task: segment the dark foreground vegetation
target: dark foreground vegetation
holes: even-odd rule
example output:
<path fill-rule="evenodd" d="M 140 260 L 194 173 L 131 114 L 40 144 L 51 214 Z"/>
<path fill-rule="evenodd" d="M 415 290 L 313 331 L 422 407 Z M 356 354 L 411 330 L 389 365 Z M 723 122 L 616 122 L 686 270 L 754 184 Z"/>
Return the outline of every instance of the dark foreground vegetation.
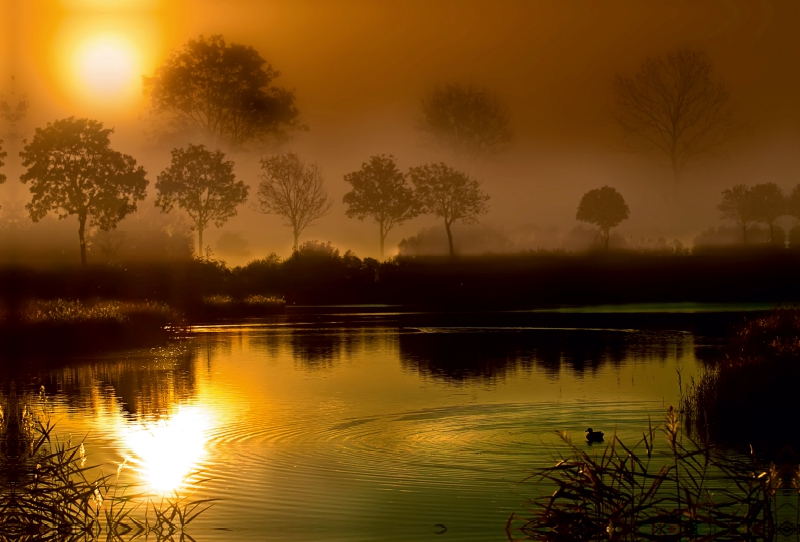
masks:
<path fill-rule="evenodd" d="M 46 409 L 44 392 L 37 398 L 17 396 L 13 384 L 10 393 L 2 398 L 2 415 L 0 419 L 0 540 L 69 542 L 101 540 L 192 540 L 187 531 L 188 526 L 213 503 L 208 499 L 195 499 L 177 490 L 171 495 L 162 497 L 151 495 L 121 481 L 124 464 L 106 475 L 99 466 L 88 464 L 84 444 L 57 438 Z"/>
<path fill-rule="evenodd" d="M 797 393 L 800 388 L 800 308 L 780 308 L 747 320 L 736 331 L 730 342 L 727 355 L 707 368 L 696 381 L 692 380 L 682 400 L 682 411 L 690 427 L 696 435 L 716 441 L 745 448 L 749 446 L 774 454 L 786 445 L 800 451 L 800 434 L 797 430 L 796 414 L 798 407 Z"/>
<path fill-rule="evenodd" d="M 273 255 L 234 269 L 211 257 L 180 262 L 125 264 L 47 269 L 7 268 L 0 271 L 0 284 L 7 303 L 13 306 L 28 298 L 146 300 L 163 303 L 185 314 L 190 321 L 203 317 L 208 298 L 226 296 L 242 310 L 251 296 L 282 299 L 288 304 L 397 304 L 460 309 L 518 308 L 615 303 L 692 301 L 697 302 L 780 302 L 800 299 L 800 251 L 763 247 L 743 249 L 709 249 L 691 254 L 674 254 L 623 252 L 599 253 L 527 252 L 518 254 L 465 257 L 421 257 L 405 256 L 382 262 L 369 258 L 360 259 L 350 251 L 342 254 L 328 243 L 306 242 L 286 260 Z M 271 307 L 280 311 L 280 302 Z"/>
<path fill-rule="evenodd" d="M 536 471 L 528 480 L 536 483 L 540 496 L 531 500 L 525 513 L 511 515 L 507 525 L 508 540 L 568 541 L 613 540 L 623 541 L 712 540 L 774 540 L 787 525 L 796 527 L 798 510 L 797 465 L 773 463 L 761 466 L 756 458 L 731 459 L 708 444 L 701 444 L 681 435 L 678 414 L 671 406 L 664 424 L 658 428 L 648 427 L 641 440 L 633 446 L 628 446 L 614 435 L 605 446 L 588 452 L 585 445 L 575 445 L 566 434 L 560 434 L 569 452 L 553 466 Z"/>

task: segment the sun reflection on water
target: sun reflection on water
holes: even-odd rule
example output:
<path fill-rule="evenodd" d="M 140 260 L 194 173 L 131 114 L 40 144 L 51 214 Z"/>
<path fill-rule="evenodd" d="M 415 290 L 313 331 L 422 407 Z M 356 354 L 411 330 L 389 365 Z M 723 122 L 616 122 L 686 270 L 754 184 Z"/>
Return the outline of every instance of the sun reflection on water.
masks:
<path fill-rule="evenodd" d="M 212 424 L 211 415 L 202 407 L 190 405 L 180 407 L 173 415 L 151 422 L 142 422 L 122 428 L 123 442 L 130 452 L 126 460 L 138 473 L 141 479 L 151 491 L 163 494 L 180 489 L 192 473 L 197 470 L 206 453 L 206 444 Z"/>

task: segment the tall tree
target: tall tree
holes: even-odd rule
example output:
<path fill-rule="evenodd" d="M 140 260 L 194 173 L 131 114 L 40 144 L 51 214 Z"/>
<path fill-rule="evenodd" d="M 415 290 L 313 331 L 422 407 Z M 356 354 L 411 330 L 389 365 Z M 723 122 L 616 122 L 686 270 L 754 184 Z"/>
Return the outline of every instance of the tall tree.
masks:
<path fill-rule="evenodd" d="M 473 224 L 478 222 L 478 217 L 488 212 L 488 202 L 490 198 L 481 188 L 480 182 L 442 163 L 433 163 L 409 169 L 409 176 L 415 187 L 421 206 L 422 212 L 433 214 L 444 219 L 445 228 L 448 238 L 450 256 L 455 256 L 451 227 L 452 223 L 458 220 L 465 224 Z"/>
<path fill-rule="evenodd" d="M 751 188 L 743 184 L 739 184 L 722 192 L 722 201 L 718 204 L 717 209 L 721 212 L 720 219 L 734 219 L 742 229 L 743 235 L 743 242 L 747 244 L 747 229 L 750 224 L 758 220 L 756 208 Z"/>
<path fill-rule="evenodd" d="M 113 130 L 104 128 L 100 121 L 70 118 L 49 122 L 45 128 L 37 128 L 31 142 L 26 145 L 20 155 L 27 170 L 19 177 L 22 183 L 31 183 L 32 200 L 25 206 L 32 220 L 37 222 L 53 210 L 60 220 L 76 214 L 79 222 L 78 231 L 82 265 L 86 265 L 86 250 L 85 233 L 87 222 L 90 227 L 96 226 L 102 230 L 111 230 L 123 218 L 136 210 L 136 202 L 144 199 L 147 185 L 146 174 L 141 166 L 137 166 L 134 158 L 111 149 L 109 137 Z"/>
<path fill-rule="evenodd" d="M 510 126 L 510 115 L 504 102 L 496 95 L 485 89 L 479 89 L 470 85 L 448 84 L 443 86 L 436 86 L 425 95 L 421 103 L 422 121 L 417 128 L 430 134 L 443 146 L 453 152 L 460 167 L 469 167 L 480 157 L 498 152 L 507 148 L 514 136 Z"/>
<path fill-rule="evenodd" d="M 408 184 L 406 177 L 397 167 L 393 156 L 377 155 L 371 157 L 369 162 L 364 162 L 360 170 L 345 175 L 344 180 L 352 185 L 352 190 L 343 196 L 343 201 L 348 207 L 345 215 L 362 220 L 369 216 L 379 225 L 380 243 L 380 256 L 383 260 L 385 239 L 389 231 L 395 226 L 418 215 L 420 211 L 418 202 L 412 189 Z"/>
<path fill-rule="evenodd" d="M 786 199 L 782 191 L 778 185 L 772 182 L 754 185 L 750 190 L 750 195 L 754 209 L 753 209 L 755 220 L 766 223 L 770 229 L 770 243 L 774 242 L 774 225 L 776 220 L 787 213 L 787 208 Z"/>
<path fill-rule="evenodd" d="M 213 152 L 208 150 L 202 145 L 189 145 L 186 149 L 180 148 L 172 150 L 171 164 L 159 175 L 155 186 L 158 193 L 155 204 L 165 213 L 170 212 L 175 205 L 186 212 L 194 224 L 193 229 L 198 230 L 198 255 L 203 256 L 203 232 L 212 222 L 215 227 L 220 227 L 230 218 L 237 215 L 237 206 L 245 202 L 250 188 L 243 182 L 237 181 L 233 170 L 234 162 L 225 160 L 225 154 L 218 150 Z"/>
<path fill-rule="evenodd" d="M 615 117 L 633 150 L 657 149 L 670 159 L 676 192 L 687 162 L 693 158 L 717 148 L 733 135 L 732 112 L 727 108 L 729 92 L 723 79 L 714 75 L 707 55 L 700 51 L 683 48 L 664 56 L 648 57 L 632 75 L 617 74 L 614 79 L 616 102 Z"/>
<path fill-rule="evenodd" d="M 584 195 L 579 203 L 576 215 L 577 220 L 595 225 L 600 228 L 603 238 L 605 250 L 609 250 L 610 229 L 616 226 L 629 217 L 629 208 L 621 194 L 611 187 L 604 186 L 598 189 L 591 190 Z"/>
<path fill-rule="evenodd" d="M 316 164 L 307 165 L 294 153 L 275 155 L 261 160 L 261 179 L 257 194 L 258 200 L 257 209 L 266 214 L 275 214 L 287 219 L 287 226 L 292 228 L 294 239 L 293 250 L 297 250 L 299 236 L 303 230 L 328 213 L 333 203 L 328 197 L 324 185 L 324 179 L 321 171 Z"/>
<path fill-rule="evenodd" d="M 234 43 L 228 45 L 220 34 L 207 38 L 201 36 L 196 40 L 189 40 L 182 50 L 173 52 L 153 76 L 144 78 L 144 88 L 149 94 L 152 111 L 159 115 L 167 115 L 174 131 L 194 130 L 202 133 L 218 146 L 226 143 L 233 151 L 252 141 L 261 141 L 271 138 L 285 140 L 292 131 L 300 128 L 294 93 L 271 84 L 280 74 L 251 47 Z"/>

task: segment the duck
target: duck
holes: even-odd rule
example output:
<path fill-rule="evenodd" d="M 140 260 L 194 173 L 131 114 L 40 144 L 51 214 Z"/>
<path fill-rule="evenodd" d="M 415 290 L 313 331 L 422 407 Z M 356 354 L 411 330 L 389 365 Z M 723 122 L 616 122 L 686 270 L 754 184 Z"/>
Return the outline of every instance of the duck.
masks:
<path fill-rule="evenodd" d="M 602 431 L 595 431 L 591 428 L 587 428 L 585 432 L 587 441 L 592 442 L 599 442 L 603 441 L 603 437 L 604 435 Z"/>

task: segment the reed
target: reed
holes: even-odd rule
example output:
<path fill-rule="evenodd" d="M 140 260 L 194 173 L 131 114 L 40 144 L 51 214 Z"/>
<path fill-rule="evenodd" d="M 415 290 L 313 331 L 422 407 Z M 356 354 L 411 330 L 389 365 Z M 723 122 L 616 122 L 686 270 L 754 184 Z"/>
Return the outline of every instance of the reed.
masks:
<path fill-rule="evenodd" d="M 69 542 L 105 540 L 124 541 L 138 539 L 162 541 L 192 539 L 187 530 L 188 525 L 213 504 L 214 499 L 193 499 L 191 495 L 175 494 L 158 502 L 146 493 L 136 491 L 134 486 L 122 484 L 119 479 L 125 464 L 120 465 L 115 474 L 104 474 L 100 465 L 88 465 L 83 442 L 77 444 L 57 438 L 44 408 L 44 414 L 34 414 L 34 405 L 19 402 L 12 388 L 0 417 L 2 433 L 0 461 L 0 540 Z M 45 397 L 42 390 L 38 401 L 41 407 Z"/>
<path fill-rule="evenodd" d="M 745 449 L 752 444 L 760 451 L 775 453 L 786 445 L 800 447 L 800 435 L 796 430 L 788 413 L 796 409 L 795 395 L 800 383 L 800 308 L 777 308 L 767 314 L 748 319 L 735 330 L 724 358 L 703 370 L 697 379 L 692 378 L 680 403 L 680 408 L 689 429 L 699 438 L 708 438 Z"/>
<path fill-rule="evenodd" d="M 525 481 L 535 483 L 541 496 L 531 499 L 524 514 L 512 514 L 505 529 L 509 540 L 577 541 L 602 540 L 772 540 L 776 533 L 776 495 L 783 482 L 780 468 L 775 466 L 761 467 L 753 454 L 749 459 L 736 460 L 716 453 L 714 448 L 681 435 L 678 414 L 671 406 L 665 423 L 655 429 L 650 423 L 635 446 L 627 446 L 615 434 L 602 452 L 591 454 L 575 445 L 566 433 L 558 433 L 569 452 L 553 465 L 537 471 Z M 797 508 L 797 491 L 793 507 Z"/>

